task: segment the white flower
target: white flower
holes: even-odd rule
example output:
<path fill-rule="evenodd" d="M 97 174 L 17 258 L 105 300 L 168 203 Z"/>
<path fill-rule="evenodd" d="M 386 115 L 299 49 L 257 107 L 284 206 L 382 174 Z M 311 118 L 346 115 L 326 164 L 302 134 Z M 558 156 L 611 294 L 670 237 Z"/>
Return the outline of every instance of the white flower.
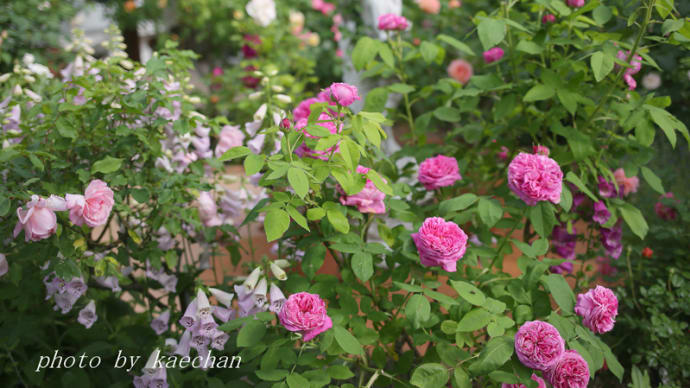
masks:
<path fill-rule="evenodd" d="M 252 0 L 247 4 L 246 9 L 247 13 L 254 19 L 256 23 L 264 27 L 268 26 L 272 21 L 276 19 L 276 10 L 274 0 Z"/>
<path fill-rule="evenodd" d="M 661 86 L 661 78 L 659 74 L 655 72 L 650 72 L 642 78 L 642 84 L 645 89 L 650 90 L 654 90 Z"/>
<path fill-rule="evenodd" d="M 267 111 L 267 106 L 264 102 L 255 113 L 253 117 L 255 121 L 263 121 L 266 115 Z"/>

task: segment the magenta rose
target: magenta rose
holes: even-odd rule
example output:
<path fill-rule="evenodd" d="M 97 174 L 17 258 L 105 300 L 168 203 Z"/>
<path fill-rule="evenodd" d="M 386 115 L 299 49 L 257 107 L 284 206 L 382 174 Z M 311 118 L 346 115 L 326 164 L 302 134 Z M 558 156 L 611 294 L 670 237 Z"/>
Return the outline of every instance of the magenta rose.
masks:
<path fill-rule="evenodd" d="M 548 323 L 541 321 L 526 321 L 519 329 L 515 336 L 515 350 L 518 357 L 522 364 L 530 368 L 545 371 L 555 363 L 565 350 L 565 342 L 555 327 Z"/>
<path fill-rule="evenodd" d="M 452 272 L 456 272 L 456 262 L 463 257 L 465 253 L 468 238 L 464 231 L 456 224 L 439 217 L 432 217 L 426 219 L 419 229 L 418 233 L 413 233 L 411 236 L 418 250 L 421 264 L 425 266 L 441 266 L 445 271 Z"/>
<path fill-rule="evenodd" d="M 484 52 L 483 55 L 484 59 L 487 64 L 495 62 L 501 59 L 504 55 L 504 51 L 502 48 L 498 47 L 494 47 Z"/>
<path fill-rule="evenodd" d="M 552 384 L 554 388 L 586 388 L 588 384 L 590 376 L 588 365 L 579 353 L 574 350 L 566 350 L 556 361 L 552 367 L 545 372 L 546 379 Z"/>
<path fill-rule="evenodd" d="M 318 98 L 313 97 L 304 100 L 297 105 L 297 106 L 293 111 L 293 117 L 296 123 L 297 122 L 302 119 L 307 119 L 311 112 L 310 106 L 315 103 L 325 102 Z"/>
<path fill-rule="evenodd" d="M 306 145 L 306 143 L 301 143 L 294 151 L 298 156 L 303 157 L 305 156 L 324 160 L 328 159 L 332 152 L 338 152 L 339 148 L 339 143 L 325 150 L 319 151 L 313 150 Z M 339 132 L 331 116 L 327 112 L 322 112 L 318 119 L 319 123 L 316 124 L 328 130 L 330 133 L 335 134 Z M 308 123 L 308 119 L 300 119 L 295 125 L 295 130 L 302 132 L 307 138 L 318 139 L 319 137 L 308 132 L 306 128 Z"/>
<path fill-rule="evenodd" d="M 54 212 L 68 210 L 64 199 L 53 195 L 46 199 L 40 197 L 32 194 L 31 201 L 26 204 L 26 209 L 21 207 L 17 208 L 17 213 L 18 221 L 13 232 L 13 237 L 17 237 L 20 232 L 24 230 L 26 241 L 38 241 L 49 237 L 56 231 L 57 225 L 57 218 Z"/>
<path fill-rule="evenodd" d="M 543 24 L 554 23 L 556 20 L 555 16 L 553 14 L 547 13 L 542 17 L 542 22 Z"/>
<path fill-rule="evenodd" d="M 678 216 L 678 212 L 673 206 L 668 206 L 660 201 L 667 199 L 671 200 L 675 199 L 673 192 L 667 192 L 659 198 L 659 202 L 656 203 L 654 208 L 656 213 L 658 217 L 664 220 L 675 220 Z M 680 203 L 681 201 L 675 200 L 676 203 Z"/>
<path fill-rule="evenodd" d="M 613 329 L 618 311 L 618 300 L 612 290 L 602 286 L 597 286 L 583 294 L 578 294 L 576 305 L 574 309 L 575 313 L 583 318 L 583 325 L 587 327 L 595 333 L 604 333 Z"/>
<path fill-rule="evenodd" d="M 391 31 L 395 30 L 400 31 L 404 30 L 408 28 L 409 24 L 408 20 L 404 17 L 396 14 L 388 13 L 380 16 L 378 20 L 378 29 L 385 31 Z"/>
<path fill-rule="evenodd" d="M 106 183 L 100 180 L 92 180 L 86 188 L 84 195 L 67 194 L 65 198 L 70 212 L 70 219 L 74 225 L 80 226 L 85 223 L 90 227 L 95 227 L 106 223 L 111 212 L 114 202 L 114 192 L 108 187 Z"/>
<path fill-rule="evenodd" d="M 442 187 L 451 186 L 457 181 L 462 179 L 459 170 L 458 164 L 455 158 L 442 155 L 438 155 L 438 156 L 426 159 L 419 165 L 418 180 L 424 185 L 427 190 L 433 190 Z"/>
<path fill-rule="evenodd" d="M 585 0 L 568 0 L 567 3 L 570 7 L 579 8 L 583 7 L 585 3 Z"/>
<path fill-rule="evenodd" d="M 245 137 L 244 133 L 239 129 L 239 126 L 235 126 L 225 125 L 221 131 L 219 135 L 218 143 L 215 149 L 215 153 L 216 157 L 220 157 L 224 153 L 231 148 L 241 146 Z"/>
<path fill-rule="evenodd" d="M 289 296 L 278 314 L 279 321 L 287 330 L 301 333 L 305 342 L 309 341 L 319 334 L 324 332 L 332 327 L 332 323 L 331 319 L 327 314 L 325 302 L 316 294 L 312 294 L 305 292 L 300 292 Z"/>
<path fill-rule="evenodd" d="M 346 195 L 339 186 L 339 190 L 343 194 L 340 198 L 340 202 L 344 205 L 349 206 L 356 206 L 360 212 L 365 213 L 381 214 L 385 212 L 385 203 L 384 205 L 385 194 L 379 190 L 371 180 L 367 179 L 365 186 L 360 192 L 352 195 Z M 359 165 L 356 171 L 360 174 L 366 175 L 369 170 L 370 169 Z"/>
<path fill-rule="evenodd" d="M 540 377 L 533 373 L 531 377 L 531 379 L 537 382 L 538 384 L 538 388 L 547 388 L 546 385 L 545 381 Z M 503 383 L 500 388 L 526 388 L 526 385 L 522 384 L 509 384 Z"/>
<path fill-rule="evenodd" d="M 355 101 L 361 99 L 355 86 L 345 83 L 334 83 L 330 86 L 324 90 L 326 94 L 331 100 L 336 102 L 342 106 L 347 106 L 351 105 Z"/>
<path fill-rule="evenodd" d="M 510 163 L 508 169 L 508 185 L 510 189 L 528 205 L 532 206 L 541 201 L 550 201 L 555 204 L 559 204 L 561 195 L 563 174 L 557 162 L 547 156 L 535 154 L 519 153 Z"/>

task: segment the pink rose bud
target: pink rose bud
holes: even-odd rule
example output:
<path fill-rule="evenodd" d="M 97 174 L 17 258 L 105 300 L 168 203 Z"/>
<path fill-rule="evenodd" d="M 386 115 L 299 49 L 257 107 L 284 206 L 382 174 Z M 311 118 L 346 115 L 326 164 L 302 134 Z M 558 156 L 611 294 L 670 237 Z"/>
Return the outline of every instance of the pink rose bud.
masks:
<path fill-rule="evenodd" d="M 583 294 L 578 294 L 576 305 L 574 309 L 575 313 L 583 318 L 583 325 L 587 327 L 594 332 L 599 334 L 607 332 L 613 329 L 618 311 L 618 300 L 612 290 L 602 286 L 597 286 Z"/>
<path fill-rule="evenodd" d="M 408 20 L 405 17 L 391 13 L 380 16 L 378 20 L 378 29 L 384 31 L 402 31 L 408 28 L 409 24 Z"/>
<path fill-rule="evenodd" d="M 518 357 L 522 364 L 529 368 L 545 371 L 556 363 L 565 350 L 565 342 L 556 328 L 550 324 L 542 321 L 526 321 L 518 330 L 515 336 L 515 350 Z"/>
<path fill-rule="evenodd" d="M 678 217 L 678 212 L 673 206 L 668 206 L 661 202 L 664 198 L 671 199 L 675 199 L 673 192 L 668 192 L 660 197 L 659 200 L 655 205 L 655 212 L 659 218 L 669 221 L 674 220 Z M 680 201 L 676 200 L 674 202 L 679 205 Z"/>
<path fill-rule="evenodd" d="M 17 213 L 18 221 L 13 232 L 13 237 L 16 238 L 21 231 L 24 230 L 25 236 L 25 241 L 38 241 L 49 237 L 57 230 L 57 218 L 54 211 L 63 211 L 67 210 L 66 201 L 62 198 L 52 195 L 47 199 L 41 198 L 34 194 L 26 205 L 26 210 L 21 207 L 17 208 Z"/>
<path fill-rule="evenodd" d="M 545 381 L 540 377 L 533 373 L 531 377 L 531 379 L 537 382 L 538 383 L 538 387 L 536 388 L 547 388 L 546 385 Z M 503 383 L 500 388 L 526 388 L 526 385 L 522 384 L 509 384 Z"/>
<path fill-rule="evenodd" d="M 462 178 L 459 172 L 458 162 L 455 158 L 442 155 L 438 155 L 438 156 L 426 159 L 419 165 L 418 179 L 424 186 L 428 190 L 434 190 L 441 187 L 451 186 L 453 185 Z"/>
<path fill-rule="evenodd" d="M 520 153 L 511 161 L 508 167 L 508 187 L 528 205 L 533 206 L 540 201 L 550 201 L 555 204 L 559 204 L 561 195 L 563 174 L 556 161 L 546 156 L 534 154 Z"/>
<path fill-rule="evenodd" d="M 492 63 L 497 61 L 501 59 L 504 55 L 504 51 L 502 48 L 498 47 L 494 47 L 484 52 L 483 55 L 484 59 L 486 63 Z"/>
<path fill-rule="evenodd" d="M 497 155 L 498 158 L 503 161 L 506 161 L 508 158 L 510 150 L 505 146 L 501 146 L 500 150 Z"/>
<path fill-rule="evenodd" d="M 554 388 L 587 388 L 590 377 L 590 374 L 587 362 L 582 357 L 576 350 L 566 350 L 553 366 L 545 372 L 546 379 L 551 383 Z"/>
<path fill-rule="evenodd" d="M 568 0 L 567 3 L 570 7 L 579 8 L 583 7 L 585 3 L 585 0 Z"/>
<path fill-rule="evenodd" d="M 454 79 L 463 84 L 465 84 L 469 81 L 473 74 L 473 70 L 472 65 L 468 62 L 464 60 L 460 59 L 456 59 L 451 62 L 448 67 L 447 71 L 449 76 Z"/>
<path fill-rule="evenodd" d="M 356 206 L 360 212 L 365 213 L 381 214 L 385 213 L 385 203 L 384 205 L 385 194 L 379 190 L 371 180 L 367 179 L 365 186 L 360 192 L 352 195 L 346 195 L 339 185 L 337 190 L 343 194 L 340 198 L 341 203 L 346 206 Z M 359 165 L 356 172 L 365 176 L 370 169 Z"/>
<path fill-rule="evenodd" d="M 465 254 L 468 238 L 464 231 L 456 224 L 439 217 L 432 217 L 426 219 L 416 234 L 415 232 L 411 236 L 418 250 L 422 266 L 439 266 L 448 272 L 455 272 L 457 268 L 457 261 L 461 259 Z"/>
<path fill-rule="evenodd" d="M 543 15 L 542 19 L 542 23 L 545 24 L 554 23 L 556 20 L 555 16 L 553 14 L 547 13 Z"/>
<path fill-rule="evenodd" d="M 289 119 L 287 118 L 283 118 L 281 122 L 281 128 L 285 129 L 289 129 L 291 127 L 291 123 Z"/>
<path fill-rule="evenodd" d="M 287 330 L 302 333 L 303 337 L 303 341 L 308 342 L 319 334 L 324 332 L 332 327 L 332 323 L 331 319 L 327 314 L 325 302 L 316 294 L 312 294 L 305 292 L 300 292 L 289 296 L 278 314 L 279 321 Z"/>
<path fill-rule="evenodd" d="M 342 106 L 347 106 L 351 105 L 355 101 L 361 99 L 355 86 L 345 83 L 335 83 L 328 87 L 325 91 L 331 100 L 336 102 Z"/>
<path fill-rule="evenodd" d="M 113 191 L 108 187 L 106 183 L 100 180 L 92 180 L 87 187 L 84 195 L 66 194 L 67 207 L 70 209 L 70 219 L 74 225 L 80 226 L 85 223 L 90 227 L 94 227 L 103 225 L 107 222 L 114 204 Z"/>
<path fill-rule="evenodd" d="M 536 154 L 545 156 L 549 156 L 550 152 L 549 148 L 545 146 L 541 145 L 534 145 L 533 148 L 533 153 Z"/>

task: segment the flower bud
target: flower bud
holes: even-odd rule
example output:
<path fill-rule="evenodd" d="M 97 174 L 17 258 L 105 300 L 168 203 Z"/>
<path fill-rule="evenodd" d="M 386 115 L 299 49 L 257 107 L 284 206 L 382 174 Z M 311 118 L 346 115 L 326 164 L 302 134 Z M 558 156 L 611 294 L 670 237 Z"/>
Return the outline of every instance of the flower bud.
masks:
<path fill-rule="evenodd" d="M 33 76 L 29 75 L 25 75 L 24 78 L 25 81 L 29 83 L 32 83 L 36 81 L 36 80 Z"/>
<path fill-rule="evenodd" d="M 156 348 L 150 355 L 143 369 L 142 369 L 145 374 L 151 375 L 155 374 L 156 370 L 158 369 L 154 366 L 156 366 L 156 362 L 160 353 L 160 349 Z"/>
<path fill-rule="evenodd" d="M 282 86 L 278 85 L 273 85 L 272 88 L 273 91 L 279 93 L 284 91 L 284 88 Z"/>
<path fill-rule="evenodd" d="M 287 275 L 286 272 L 275 263 L 271 261 L 270 268 L 274 276 L 279 280 L 283 281 L 287 279 Z"/>
<path fill-rule="evenodd" d="M 211 312 L 211 307 L 205 292 L 199 289 L 197 293 L 197 307 L 196 316 L 203 320 L 206 317 L 210 316 Z"/>
<path fill-rule="evenodd" d="M 19 96 L 22 95 L 22 87 L 21 89 L 20 85 L 15 85 L 15 86 L 12 91 L 12 92 L 15 96 Z"/>
<path fill-rule="evenodd" d="M 276 263 L 275 264 L 281 268 L 286 268 L 290 266 L 290 262 L 287 260 L 283 259 L 279 259 L 272 262 Z"/>
<path fill-rule="evenodd" d="M 266 303 L 267 287 L 267 283 L 266 278 L 261 278 L 256 287 L 253 294 L 256 306 L 262 307 Z"/>
<path fill-rule="evenodd" d="M 26 89 L 24 90 L 27 96 L 35 102 L 38 103 L 42 101 L 42 97 L 36 93 L 29 89 Z"/>
<path fill-rule="evenodd" d="M 283 118 L 280 124 L 280 127 L 284 129 L 290 129 L 291 125 L 291 123 L 289 119 L 287 118 Z"/>
<path fill-rule="evenodd" d="M 276 94 L 275 96 L 277 100 L 283 103 L 285 103 L 287 104 L 291 102 L 291 97 L 284 94 Z"/>
<path fill-rule="evenodd" d="M 245 281 L 243 285 L 250 291 L 254 290 L 259 279 L 260 274 L 261 275 L 262 271 L 260 267 L 256 267 L 250 274 Z"/>
<path fill-rule="evenodd" d="M 263 121 L 266 115 L 268 106 L 264 103 L 259 108 L 255 113 L 253 117 L 254 119 L 254 121 Z"/>
<path fill-rule="evenodd" d="M 196 105 L 201 103 L 201 99 L 197 96 L 193 96 L 189 98 L 189 102 Z"/>
<path fill-rule="evenodd" d="M 263 92 L 261 91 L 256 91 L 258 92 L 254 92 L 248 95 L 248 99 L 252 100 L 256 100 L 262 96 L 263 94 Z"/>
<path fill-rule="evenodd" d="M 10 78 L 11 74 L 12 73 L 6 73 L 0 76 L 0 83 L 7 81 Z"/>

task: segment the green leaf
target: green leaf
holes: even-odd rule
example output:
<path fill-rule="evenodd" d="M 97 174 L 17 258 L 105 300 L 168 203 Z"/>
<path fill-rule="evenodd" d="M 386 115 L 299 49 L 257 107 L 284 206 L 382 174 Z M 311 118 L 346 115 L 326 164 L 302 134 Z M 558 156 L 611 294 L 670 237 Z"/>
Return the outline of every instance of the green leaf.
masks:
<path fill-rule="evenodd" d="M 327 218 L 336 230 L 340 232 L 345 234 L 349 232 L 350 225 L 347 218 L 338 210 L 334 209 L 330 209 L 326 211 Z"/>
<path fill-rule="evenodd" d="M 370 254 L 363 252 L 357 252 L 352 256 L 351 263 L 352 269 L 354 273 L 362 282 L 366 282 L 370 279 L 374 272 L 373 263 L 373 258 Z"/>
<path fill-rule="evenodd" d="M 527 92 L 523 98 L 523 102 L 529 102 L 545 100 L 550 98 L 555 95 L 555 90 L 551 87 L 546 85 L 540 84 L 536 84 Z"/>
<path fill-rule="evenodd" d="M 624 369 L 623 367 L 612 352 L 608 345 L 603 344 L 603 354 L 607 365 L 610 371 L 618 378 L 619 382 L 623 382 L 622 381 L 624 374 Z"/>
<path fill-rule="evenodd" d="M 348 353 L 356 355 L 362 355 L 362 348 L 359 342 L 348 330 L 343 327 L 339 325 L 334 325 L 333 328 L 335 338 L 339 346 Z"/>
<path fill-rule="evenodd" d="M 414 87 L 410 85 L 402 83 L 396 83 L 389 85 L 388 88 L 391 92 L 402 94 L 407 94 L 415 91 Z"/>
<path fill-rule="evenodd" d="M 448 122 L 458 122 L 461 118 L 459 110 L 451 107 L 443 106 L 434 110 L 434 115 L 437 119 Z"/>
<path fill-rule="evenodd" d="M 467 193 L 457 197 L 442 201 L 439 205 L 439 211 L 441 215 L 445 215 L 449 213 L 464 210 L 475 203 L 479 199 L 476 195 L 471 193 Z"/>
<path fill-rule="evenodd" d="M 427 296 L 440 302 L 443 304 L 451 306 L 454 305 L 458 305 L 457 301 L 451 297 L 442 293 L 438 292 L 425 288 L 423 292 Z"/>
<path fill-rule="evenodd" d="M 31 153 L 29 154 L 28 155 L 29 159 L 33 166 L 40 170 L 40 171 L 44 171 L 45 168 L 43 163 L 35 154 Z"/>
<path fill-rule="evenodd" d="M 11 200 L 8 198 L 2 195 L 0 195 L 0 217 L 3 217 L 8 214 L 11 206 Z"/>
<path fill-rule="evenodd" d="M 445 366 L 437 363 L 427 363 L 421 365 L 415 369 L 411 376 L 410 383 L 415 386 L 421 388 L 441 388 L 445 387 L 449 379 L 448 371 Z"/>
<path fill-rule="evenodd" d="M 149 191 L 145 188 L 136 188 L 131 190 L 131 194 L 134 199 L 139 203 L 142 204 L 146 203 L 149 199 L 150 195 Z"/>
<path fill-rule="evenodd" d="M 287 205 L 286 209 L 292 219 L 300 226 L 304 229 L 308 231 L 310 231 L 309 227 L 308 226 L 307 219 L 294 207 L 290 205 Z"/>
<path fill-rule="evenodd" d="M 245 324 L 240 330 L 237 337 L 237 347 L 249 347 L 258 344 L 264 336 L 266 332 L 266 327 L 264 323 L 258 320 L 248 320 Z"/>
<path fill-rule="evenodd" d="M 302 270 L 309 279 L 313 279 L 317 272 L 322 266 L 325 260 L 326 252 L 326 247 L 320 243 L 315 245 L 310 246 L 305 252 L 302 262 Z"/>
<path fill-rule="evenodd" d="M 249 176 L 253 175 L 259 172 L 262 168 L 264 164 L 264 156 L 251 153 L 246 158 L 244 162 L 244 166 L 246 175 Z"/>
<path fill-rule="evenodd" d="M 256 370 L 255 373 L 261 380 L 268 381 L 279 381 L 283 380 L 287 376 L 289 372 L 287 370 L 279 369 L 273 369 L 271 370 Z"/>
<path fill-rule="evenodd" d="M 563 313 L 569 315 L 573 313 L 575 298 L 572 290 L 564 277 L 558 274 L 550 274 L 542 277 L 542 279 L 547 286 L 551 294 Z"/>
<path fill-rule="evenodd" d="M 534 229 L 539 235 L 545 238 L 548 238 L 557 222 L 553 206 L 547 202 L 541 201 L 534 206 L 530 207 L 528 213 L 528 217 L 531 222 Z"/>
<path fill-rule="evenodd" d="M 648 167 L 642 166 L 641 171 L 642 175 L 649 185 L 656 191 L 661 194 L 665 194 L 666 193 L 663 187 L 661 179 L 650 169 Z"/>
<path fill-rule="evenodd" d="M 266 233 L 267 241 L 273 241 L 283 236 L 289 227 L 290 223 L 290 219 L 289 215 L 286 211 L 279 209 L 274 209 L 267 210 L 264 220 L 264 228 Z"/>
<path fill-rule="evenodd" d="M 665 110 L 651 105 L 645 105 L 646 110 L 650 113 L 652 120 L 660 127 L 667 137 L 672 146 L 675 147 L 676 141 L 676 137 L 675 130 L 679 130 L 690 143 L 687 127 L 679 120 L 674 116 Z"/>
<path fill-rule="evenodd" d="M 309 380 L 296 373 L 292 373 L 287 377 L 286 381 L 288 385 L 289 388 L 302 388 L 309 387 Z"/>
<path fill-rule="evenodd" d="M 308 220 L 313 221 L 318 220 L 326 216 L 326 211 L 322 208 L 317 208 L 319 207 L 315 208 L 311 208 L 307 209 L 307 216 Z"/>
<path fill-rule="evenodd" d="M 454 371 L 454 380 L 457 387 L 458 388 L 472 388 L 472 384 L 470 380 L 470 378 L 466 371 L 461 367 L 456 367 Z"/>
<path fill-rule="evenodd" d="M 512 338 L 504 337 L 494 337 L 488 341 L 481 353 L 477 361 L 470 365 L 469 370 L 473 375 L 487 374 L 499 368 L 511 358 L 514 349 Z"/>
<path fill-rule="evenodd" d="M 56 121 L 56 125 L 58 132 L 61 136 L 73 139 L 76 139 L 78 134 L 76 129 L 66 120 L 62 118 L 60 118 Z"/>
<path fill-rule="evenodd" d="M 593 18 L 597 24 L 602 25 L 606 24 L 610 20 L 612 16 L 612 12 L 610 8 L 603 5 L 596 7 L 592 13 Z"/>
<path fill-rule="evenodd" d="M 601 82 L 614 68 L 614 59 L 612 56 L 601 51 L 598 51 L 593 54 L 590 59 L 590 63 L 592 68 L 595 79 L 597 82 Z"/>
<path fill-rule="evenodd" d="M 385 109 L 385 105 L 387 102 L 389 93 L 387 87 L 380 87 L 370 90 L 366 96 L 364 105 L 363 110 L 373 112 L 381 112 Z"/>
<path fill-rule="evenodd" d="M 247 147 L 243 146 L 239 146 L 231 148 L 221 155 L 219 159 L 221 161 L 228 161 L 237 158 L 243 157 L 248 155 L 252 153 Z"/>
<path fill-rule="evenodd" d="M 371 180 L 377 188 L 385 194 L 391 196 L 393 195 L 393 191 L 391 187 L 377 172 L 371 169 L 367 173 L 367 178 Z"/>
<path fill-rule="evenodd" d="M 458 50 L 472 56 L 476 55 L 471 48 L 466 44 L 454 38 L 443 34 L 437 35 L 437 39 L 446 43 L 452 46 Z"/>
<path fill-rule="evenodd" d="M 457 326 L 457 332 L 473 332 L 481 329 L 487 326 L 492 320 L 492 316 L 489 312 L 482 308 L 475 308 L 465 315 L 460 321 Z"/>
<path fill-rule="evenodd" d="M 108 156 L 94 163 L 91 168 L 91 173 L 94 174 L 100 172 L 105 174 L 113 172 L 119 170 L 122 164 L 123 159 L 122 159 Z"/>
<path fill-rule="evenodd" d="M 379 55 L 385 64 L 392 68 L 394 67 L 395 63 L 393 53 L 389 45 L 383 42 L 377 42 L 379 43 L 378 47 L 378 51 Z"/>
<path fill-rule="evenodd" d="M 484 197 L 480 197 L 478 205 L 478 210 L 481 221 L 489 228 L 493 227 L 503 216 L 503 210 L 499 202 L 493 199 L 491 199 Z"/>
<path fill-rule="evenodd" d="M 413 327 L 417 328 L 421 327 L 423 323 L 427 321 L 430 317 L 431 308 L 429 302 L 425 296 L 418 294 L 414 294 L 409 300 L 406 306 L 405 311 L 406 316 L 412 321 Z"/>
<path fill-rule="evenodd" d="M 360 39 L 355 46 L 352 53 L 352 61 L 354 66 L 356 70 L 362 70 L 369 62 L 373 60 L 377 53 L 377 42 L 371 38 L 365 36 Z"/>
<path fill-rule="evenodd" d="M 334 379 L 341 380 L 346 380 L 350 378 L 354 377 L 354 373 L 346 366 L 342 365 L 333 365 L 328 368 L 327 372 L 330 377 Z"/>
<path fill-rule="evenodd" d="M 439 54 L 440 48 L 436 45 L 426 41 L 423 41 L 420 46 L 420 51 L 425 62 L 429 64 L 435 60 Z"/>
<path fill-rule="evenodd" d="M 649 229 L 648 225 L 644 217 L 638 208 L 628 203 L 624 203 L 619 209 L 623 218 L 628 226 L 630 227 L 634 234 L 638 236 L 640 239 L 644 239 Z"/>
<path fill-rule="evenodd" d="M 543 47 L 532 41 L 525 40 L 521 40 L 516 46 L 516 50 L 524 52 L 530 54 L 535 55 L 539 54 L 543 51 Z"/>
<path fill-rule="evenodd" d="M 574 172 L 570 171 L 566 174 L 565 180 L 569 182 L 573 183 L 578 189 L 590 197 L 593 201 L 597 202 L 599 200 L 587 187 Z"/>
<path fill-rule="evenodd" d="M 501 20 L 489 18 L 484 18 L 478 25 L 477 29 L 480 41 L 485 51 L 502 42 L 506 33 L 505 21 Z"/>
<path fill-rule="evenodd" d="M 568 186 L 564 183 L 562 183 L 561 197 L 559 205 L 567 212 L 569 212 L 572 207 L 573 201 L 573 197 L 571 192 Z"/>
<path fill-rule="evenodd" d="M 305 172 L 301 169 L 296 167 L 290 167 L 287 174 L 288 180 L 291 186 L 295 191 L 300 198 L 304 198 L 307 194 L 309 190 L 309 184 L 308 179 Z"/>
<path fill-rule="evenodd" d="M 451 280 L 451 284 L 453 288 L 457 291 L 460 296 L 468 302 L 474 305 L 478 306 L 482 306 L 486 301 L 486 297 L 482 291 L 473 285 L 469 283 L 462 281 L 457 281 Z"/>

